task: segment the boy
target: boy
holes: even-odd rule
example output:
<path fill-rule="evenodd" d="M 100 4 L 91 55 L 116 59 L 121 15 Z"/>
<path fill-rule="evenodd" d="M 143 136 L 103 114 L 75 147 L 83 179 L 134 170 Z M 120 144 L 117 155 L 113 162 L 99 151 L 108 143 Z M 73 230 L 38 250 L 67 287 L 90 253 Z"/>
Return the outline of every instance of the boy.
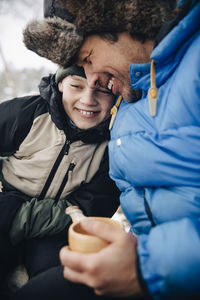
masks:
<path fill-rule="evenodd" d="M 37 273 L 52 266 L 59 264 L 59 249 L 67 242 L 67 226 L 70 222 L 70 218 L 65 215 L 65 208 L 69 205 L 78 205 L 86 215 L 112 216 L 116 210 L 119 204 L 118 200 L 119 192 L 114 183 L 108 176 L 108 161 L 107 146 L 109 135 L 108 129 L 110 110 L 114 102 L 114 97 L 108 90 L 100 88 L 94 89 L 89 89 L 83 68 L 73 65 L 66 69 L 59 69 L 55 75 L 50 75 L 42 79 L 40 85 L 40 95 L 17 98 L 3 102 L 0 106 L 0 134 L 1 138 L 0 155 L 9 157 L 2 162 L 0 179 L 3 187 L 0 196 L 0 284 L 8 273 L 17 264 L 23 240 L 23 259 L 30 278 Z"/>

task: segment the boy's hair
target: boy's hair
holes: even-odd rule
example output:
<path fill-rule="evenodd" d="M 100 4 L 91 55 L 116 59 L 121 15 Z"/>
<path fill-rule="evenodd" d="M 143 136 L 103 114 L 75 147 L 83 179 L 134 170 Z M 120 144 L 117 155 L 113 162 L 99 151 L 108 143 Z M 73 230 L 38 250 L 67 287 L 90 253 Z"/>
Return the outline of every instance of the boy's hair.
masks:
<path fill-rule="evenodd" d="M 62 68 L 60 67 L 57 71 L 55 77 L 55 81 L 57 84 L 61 81 L 66 77 L 70 75 L 76 75 L 81 77 L 86 78 L 86 75 L 83 68 L 81 67 L 75 66 L 77 65 L 73 65 L 67 68 Z"/>

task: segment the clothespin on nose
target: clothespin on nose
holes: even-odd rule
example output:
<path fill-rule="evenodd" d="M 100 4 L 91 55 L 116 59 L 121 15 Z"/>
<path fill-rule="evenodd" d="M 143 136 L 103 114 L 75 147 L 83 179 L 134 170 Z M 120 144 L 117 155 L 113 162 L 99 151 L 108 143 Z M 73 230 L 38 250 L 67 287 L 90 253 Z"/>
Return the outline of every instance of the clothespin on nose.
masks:
<path fill-rule="evenodd" d="M 150 114 L 153 118 L 156 114 L 157 110 L 157 100 L 158 90 L 156 86 L 155 73 L 155 67 L 154 60 L 152 60 L 151 63 L 150 77 L 151 79 L 151 86 L 148 91 L 148 98 L 150 113 Z"/>
<path fill-rule="evenodd" d="M 110 122 L 109 126 L 109 130 L 111 130 L 113 126 L 116 116 L 119 106 L 122 100 L 122 96 L 119 96 L 115 105 L 112 107 L 110 112 L 112 116 Z"/>

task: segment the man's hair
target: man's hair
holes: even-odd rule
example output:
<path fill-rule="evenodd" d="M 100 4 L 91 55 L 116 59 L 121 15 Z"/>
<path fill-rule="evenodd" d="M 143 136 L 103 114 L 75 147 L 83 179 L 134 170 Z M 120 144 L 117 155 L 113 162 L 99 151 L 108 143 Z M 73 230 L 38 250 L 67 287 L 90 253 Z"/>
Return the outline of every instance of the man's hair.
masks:
<path fill-rule="evenodd" d="M 106 40 L 112 43 L 113 41 L 113 43 L 118 41 L 118 34 L 116 33 L 109 33 L 105 32 L 107 33 L 100 33 L 99 35 L 101 38 Z"/>

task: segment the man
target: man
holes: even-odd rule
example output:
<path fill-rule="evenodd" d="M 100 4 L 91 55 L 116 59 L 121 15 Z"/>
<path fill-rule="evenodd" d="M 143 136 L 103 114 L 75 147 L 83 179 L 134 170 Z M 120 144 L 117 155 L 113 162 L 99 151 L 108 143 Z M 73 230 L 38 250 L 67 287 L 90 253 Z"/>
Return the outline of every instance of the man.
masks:
<path fill-rule="evenodd" d="M 199 56 L 200 3 L 196 0 L 180 1 L 178 8 L 172 16 L 171 13 L 176 1 L 77 1 L 61 0 L 63 7 L 76 16 L 74 25 L 58 19 L 48 20 L 40 32 L 44 39 L 51 30 L 51 38 L 50 46 L 53 52 L 48 56 L 41 49 L 38 53 L 63 66 L 76 59 L 84 68 L 91 87 L 102 86 L 111 89 L 114 94 L 121 94 L 125 100 L 120 106 L 111 134 L 111 141 L 109 145 L 110 163 L 110 174 L 122 192 L 121 203 L 123 210 L 131 224 L 131 233 L 120 232 L 116 229 L 97 223 L 83 222 L 84 229 L 110 242 L 109 246 L 96 254 L 86 255 L 73 252 L 66 247 L 61 250 L 60 256 L 64 269 L 64 275 L 68 280 L 90 286 L 97 295 L 111 295 L 117 297 L 144 296 L 146 292 L 156 299 L 190 299 L 200 294 L 199 278 L 200 274 L 200 188 L 199 112 L 200 114 L 199 97 L 200 93 Z M 34 47 L 29 45 L 31 29 L 36 26 L 33 22 L 25 32 L 25 44 L 34 51 Z M 33 39 L 37 44 L 37 35 Z"/>

